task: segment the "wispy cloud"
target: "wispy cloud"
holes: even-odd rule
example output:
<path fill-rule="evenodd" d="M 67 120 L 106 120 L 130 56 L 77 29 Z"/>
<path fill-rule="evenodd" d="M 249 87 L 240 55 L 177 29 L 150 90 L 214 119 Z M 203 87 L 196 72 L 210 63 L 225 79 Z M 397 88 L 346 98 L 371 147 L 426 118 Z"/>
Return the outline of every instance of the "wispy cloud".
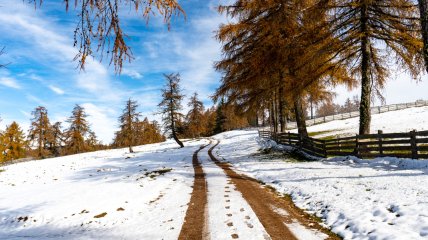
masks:
<path fill-rule="evenodd" d="M 59 95 L 63 95 L 65 93 L 64 90 L 61 89 L 61 88 L 51 85 L 47 86 L 54 92 Z"/>
<path fill-rule="evenodd" d="M 1 77 L 0 80 L 0 84 L 7 87 L 15 89 L 21 89 L 21 87 L 17 81 L 16 79 L 9 77 Z"/>

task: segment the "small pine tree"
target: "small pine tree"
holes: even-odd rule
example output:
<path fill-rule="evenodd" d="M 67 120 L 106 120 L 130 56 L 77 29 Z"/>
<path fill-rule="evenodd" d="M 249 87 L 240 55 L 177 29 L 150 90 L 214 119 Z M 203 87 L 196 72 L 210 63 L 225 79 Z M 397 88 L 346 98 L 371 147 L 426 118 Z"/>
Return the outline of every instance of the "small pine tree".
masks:
<path fill-rule="evenodd" d="M 65 134 L 66 138 L 65 150 L 67 154 L 75 154 L 84 152 L 89 150 L 87 145 L 85 142 L 85 136 L 90 133 L 90 129 L 89 124 L 86 119 L 87 115 L 84 110 L 84 108 L 77 104 L 72 111 L 72 116 L 66 121 L 71 124 Z"/>
<path fill-rule="evenodd" d="M 31 144 L 36 147 L 36 158 L 44 158 L 52 153 L 49 150 L 49 145 L 53 140 L 52 130 L 50 122 L 48 116 L 48 112 L 46 108 L 42 106 L 38 106 L 32 113 L 33 118 L 31 120 L 31 126 L 30 126 L 28 138 Z"/>
<path fill-rule="evenodd" d="M 26 152 L 27 146 L 28 145 L 23 132 L 19 125 L 15 122 L 12 123 L 12 124 L 8 126 L 3 134 L 2 140 L 3 144 L 2 144 L 4 149 L 3 154 L 3 161 L 7 161 L 22 158 L 26 156 Z"/>
<path fill-rule="evenodd" d="M 57 122 L 51 126 L 51 129 L 52 139 L 49 143 L 49 149 L 52 154 L 54 154 L 54 156 L 58 156 L 61 155 L 61 149 L 65 141 L 64 138 L 64 134 L 62 130 L 61 124 L 63 124 L 61 122 Z"/>
<path fill-rule="evenodd" d="M 206 130 L 206 120 L 204 114 L 204 106 L 202 102 L 198 99 L 198 94 L 195 92 L 193 96 L 190 99 L 190 103 L 189 101 L 188 106 L 191 108 L 186 116 L 187 123 L 186 132 L 186 136 L 189 136 L 193 138 L 197 137 L 201 137 Z"/>
<path fill-rule="evenodd" d="M 125 107 L 121 116 L 119 117 L 120 129 L 117 133 L 114 141 L 115 145 L 122 146 L 126 146 L 129 148 L 129 152 L 132 153 L 133 151 L 132 146 L 137 144 L 137 124 L 139 121 L 140 114 L 137 110 L 138 105 L 136 101 L 129 99 L 126 103 L 126 107 Z"/>
<path fill-rule="evenodd" d="M 181 92 L 180 83 L 180 74 L 174 74 L 164 75 L 166 79 L 166 84 L 162 90 L 162 96 L 163 98 L 161 102 L 158 106 L 160 109 L 160 114 L 162 114 L 162 118 L 164 125 L 165 131 L 169 131 L 171 137 L 181 146 L 179 147 L 184 147 L 183 143 L 179 139 L 177 135 L 178 129 L 177 123 L 180 122 L 184 115 L 179 112 L 182 108 L 181 102 L 184 96 Z"/>

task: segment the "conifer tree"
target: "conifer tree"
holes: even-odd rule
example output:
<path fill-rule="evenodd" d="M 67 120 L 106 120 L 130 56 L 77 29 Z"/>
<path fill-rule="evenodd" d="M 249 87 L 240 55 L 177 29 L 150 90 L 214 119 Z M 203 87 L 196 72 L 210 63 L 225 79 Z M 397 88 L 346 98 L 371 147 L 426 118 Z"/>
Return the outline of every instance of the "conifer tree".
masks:
<path fill-rule="evenodd" d="M 26 140 L 23 132 L 19 125 L 15 122 L 13 122 L 13 123 L 6 127 L 6 129 L 4 133 L 3 134 L 3 146 L 4 150 L 3 155 L 3 161 L 7 161 L 22 158 L 26 156 L 26 150 L 28 146 L 28 144 Z"/>
<path fill-rule="evenodd" d="M 225 103 L 223 98 L 222 98 L 218 105 L 216 109 L 215 119 L 214 134 L 217 134 L 222 132 L 226 130 L 225 129 L 224 125 L 226 120 L 225 111 Z"/>
<path fill-rule="evenodd" d="M 335 40 L 328 45 L 335 45 L 335 57 L 336 65 L 345 65 L 350 73 L 360 78 L 361 90 L 359 134 L 370 134 L 371 112 L 370 114 L 371 98 L 375 95 L 381 96 L 380 91 L 384 86 L 390 71 L 386 65 L 390 61 L 395 61 L 398 67 L 409 71 L 412 76 L 416 78 L 421 71 L 423 46 L 420 31 L 420 20 L 417 7 L 412 0 L 392 0 L 388 1 L 374 0 L 318 0 L 317 9 L 325 8 L 331 13 L 327 23 L 330 27 L 331 32 L 336 36 Z"/>
<path fill-rule="evenodd" d="M 195 92 L 187 105 L 191 108 L 186 116 L 187 125 L 186 130 L 187 134 L 186 135 L 191 137 L 193 138 L 197 137 L 201 137 L 204 132 L 206 132 L 206 120 L 204 114 L 204 106 L 202 102 L 198 99 L 198 94 Z"/>
<path fill-rule="evenodd" d="M 181 146 L 179 147 L 184 147 L 183 143 L 179 139 L 177 135 L 178 129 L 177 123 L 180 122 L 184 115 L 179 112 L 182 108 L 181 102 L 184 96 L 181 92 L 180 83 L 180 76 L 177 72 L 177 74 L 163 74 L 166 80 L 166 84 L 162 90 L 162 100 L 158 106 L 160 109 L 160 114 L 162 114 L 162 118 L 164 126 L 165 131 L 169 132 L 171 137 Z"/>
<path fill-rule="evenodd" d="M 62 130 L 62 123 L 60 122 L 55 122 L 51 127 L 51 131 L 52 139 L 49 143 L 49 149 L 52 154 L 54 154 L 54 156 L 58 156 L 61 155 L 61 147 L 62 149 L 64 142 L 65 144 L 64 134 Z"/>
<path fill-rule="evenodd" d="M 87 145 L 85 141 L 85 137 L 91 132 L 89 124 L 86 119 L 87 115 L 84 110 L 84 108 L 77 104 L 72 111 L 72 114 L 67 121 L 70 125 L 65 134 L 66 138 L 65 150 L 67 154 L 75 154 L 84 152 L 89 150 Z"/>
<path fill-rule="evenodd" d="M 54 140 L 53 138 L 51 125 L 48 116 L 48 112 L 46 108 L 42 106 L 38 106 L 32 113 L 33 118 L 31 120 L 31 124 L 28 137 L 30 142 L 34 146 L 36 147 L 36 158 L 44 158 L 50 155 L 49 146 Z"/>
<path fill-rule="evenodd" d="M 130 99 L 126 101 L 126 105 L 121 116 L 119 117 L 120 129 L 116 134 L 115 140 L 116 144 L 122 146 L 127 146 L 129 149 L 129 153 L 133 153 L 132 146 L 137 145 L 137 139 L 138 135 L 137 128 L 137 124 L 139 121 L 140 114 L 137 110 L 138 105 L 136 101 Z"/>

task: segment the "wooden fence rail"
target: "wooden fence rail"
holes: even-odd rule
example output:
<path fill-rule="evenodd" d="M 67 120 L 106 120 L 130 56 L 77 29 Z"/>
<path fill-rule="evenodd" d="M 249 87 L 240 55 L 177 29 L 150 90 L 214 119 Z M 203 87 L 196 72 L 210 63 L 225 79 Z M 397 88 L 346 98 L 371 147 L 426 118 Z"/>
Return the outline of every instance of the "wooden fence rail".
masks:
<path fill-rule="evenodd" d="M 278 133 L 267 131 L 259 131 L 259 137 L 271 139 L 280 144 L 292 146 L 296 147 L 309 154 L 320 157 L 337 156 L 356 156 L 360 158 L 370 158 L 390 156 L 392 157 L 420 159 L 428 158 L 428 131 L 420 131 L 422 132 L 413 131 L 406 133 L 384 133 L 380 131 L 376 134 L 355 135 L 356 136 L 324 140 L 308 137 L 302 138 L 297 134 L 288 132 L 286 133 Z"/>

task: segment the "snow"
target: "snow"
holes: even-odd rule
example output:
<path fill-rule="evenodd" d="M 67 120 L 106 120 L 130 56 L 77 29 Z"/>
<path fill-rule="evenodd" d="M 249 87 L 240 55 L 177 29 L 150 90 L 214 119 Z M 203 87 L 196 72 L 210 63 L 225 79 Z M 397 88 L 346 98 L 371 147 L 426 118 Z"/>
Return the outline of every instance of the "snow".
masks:
<path fill-rule="evenodd" d="M 428 106 L 423 107 L 418 107 L 395 111 L 372 115 L 371 132 L 376 134 L 378 130 L 382 130 L 384 133 L 403 132 L 408 132 L 414 130 L 421 131 L 428 130 Z M 315 136 L 319 138 L 331 135 L 351 136 L 358 133 L 359 117 L 342 120 L 338 120 L 308 127 L 309 132 L 326 132 Z M 290 132 L 298 132 L 294 130 Z"/>
<path fill-rule="evenodd" d="M 194 172 L 191 162 L 193 152 L 208 141 L 200 141 L 186 142 L 187 148 L 178 149 L 176 143 L 170 142 L 136 147 L 134 154 L 129 154 L 126 149 L 103 151 L 23 163 L 2 167 L 5 171 L 0 173 L 0 239 L 163 239 L 177 239 L 182 226 L 192 190 Z M 163 175 L 152 171 L 165 170 Z M 104 217 L 98 218 L 94 217 L 107 212 Z"/>
<path fill-rule="evenodd" d="M 278 147 L 272 142 L 259 139 L 256 131 L 234 131 L 221 134 L 214 137 L 222 141 L 215 153 L 222 159 L 231 163 L 236 171 L 243 173 L 260 180 L 275 188 L 279 192 L 290 195 L 297 206 L 321 218 L 324 225 L 330 228 L 345 239 L 428 239 L 428 177 L 428 160 L 419 160 L 388 158 L 380 158 L 372 160 L 363 160 L 353 157 L 346 157 L 326 159 L 317 161 L 298 161 L 285 154 L 274 152 L 267 154 L 261 152 L 267 147 Z M 311 239 L 310 235 L 299 227 L 289 225 L 301 239 Z M 397 125 L 400 130 L 418 125 L 411 122 L 405 126 Z M 416 123 L 422 123 L 422 119 L 413 117 Z"/>
<path fill-rule="evenodd" d="M 127 149 L 110 150 L 15 164 L 0 168 L 0 239 L 177 239 L 181 229 L 190 199 L 194 177 L 192 162 L 193 152 L 210 141 L 202 139 L 185 141 L 186 148 L 179 149 L 174 141 L 135 147 L 135 153 L 127 153 Z M 297 206 L 318 216 L 325 226 L 346 239 L 428 239 L 428 160 L 419 160 L 388 158 L 364 160 L 353 157 L 345 157 L 299 161 L 284 153 L 269 150 L 273 148 L 283 151 L 292 148 L 259 138 L 256 130 L 227 131 L 214 137 L 221 143 L 214 151 L 219 160 L 230 162 L 235 170 L 260 180 L 273 187 L 280 193 L 289 194 Z M 235 188 L 223 171 L 210 160 L 205 147 L 198 155 L 206 175 L 208 190 L 207 229 L 210 239 L 226 239 L 237 233 L 241 239 L 269 239 L 268 235 L 250 206 Z M 428 106 L 385 113 L 373 116 L 372 130 L 382 129 L 386 132 L 400 132 L 413 130 L 428 130 Z M 309 127 L 310 131 L 331 131 L 325 134 L 356 134 L 358 119 L 349 119 Z M 308 229 L 294 221 L 286 224 L 299 239 L 326 239 L 325 235 L 317 231 Z M 283 215 L 289 214 L 278 209 L 272 209 Z"/>
<path fill-rule="evenodd" d="M 240 239 L 271 239 L 256 216 L 256 215 L 242 196 L 242 194 L 234 188 L 234 185 L 229 183 L 230 179 L 224 172 L 224 171 L 213 163 L 210 159 L 207 152 L 209 150 L 206 148 L 200 152 L 199 157 L 206 175 L 208 190 L 208 231 L 211 239 L 230 239 L 232 234 L 237 234 Z"/>

